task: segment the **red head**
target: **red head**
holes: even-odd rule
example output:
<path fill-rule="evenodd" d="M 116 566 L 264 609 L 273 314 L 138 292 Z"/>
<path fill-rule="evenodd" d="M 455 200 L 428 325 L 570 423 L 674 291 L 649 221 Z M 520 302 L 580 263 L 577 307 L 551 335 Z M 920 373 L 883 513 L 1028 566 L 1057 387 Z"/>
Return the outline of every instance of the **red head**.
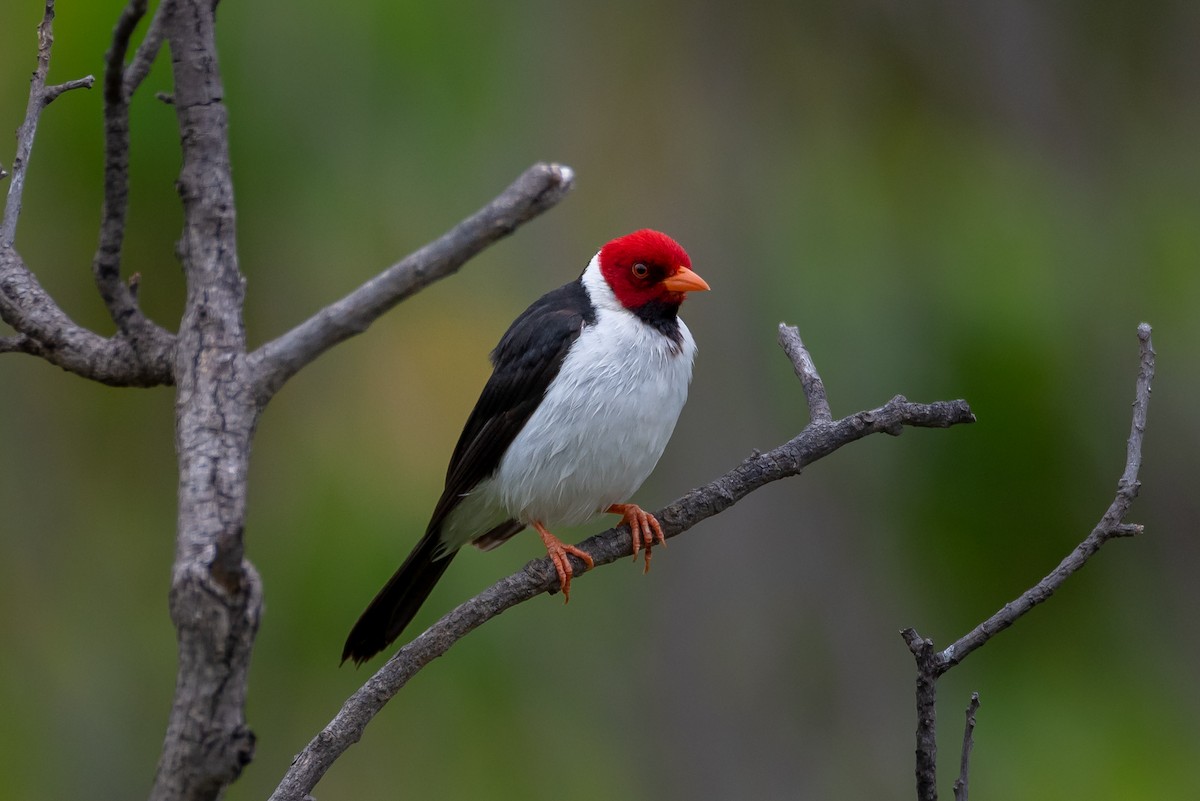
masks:
<path fill-rule="evenodd" d="M 677 307 L 684 299 L 686 292 L 709 290 L 708 284 L 691 270 L 691 263 L 687 254 L 679 244 L 665 234 L 649 229 L 643 229 L 613 240 L 600 250 L 600 270 L 619 302 L 628 309 L 636 309 L 655 301 Z"/>

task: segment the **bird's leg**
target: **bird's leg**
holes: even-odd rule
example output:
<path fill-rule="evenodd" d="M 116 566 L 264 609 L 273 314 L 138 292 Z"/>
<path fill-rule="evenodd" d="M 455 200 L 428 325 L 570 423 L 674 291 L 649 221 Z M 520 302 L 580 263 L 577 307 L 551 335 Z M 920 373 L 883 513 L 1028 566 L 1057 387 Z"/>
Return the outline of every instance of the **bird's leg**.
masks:
<path fill-rule="evenodd" d="M 659 523 L 653 515 L 643 510 L 635 504 L 613 504 L 605 511 L 622 516 L 622 523 L 628 524 L 631 529 L 633 557 L 636 562 L 639 551 L 644 547 L 645 552 L 644 573 L 649 572 L 652 555 L 652 545 L 659 544 L 666 545 L 665 536 Z"/>
<path fill-rule="evenodd" d="M 564 543 L 551 533 L 539 521 L 533 521 L 533 525 L 541 537 L 558 576 L 561 590 L 564 596 L 564 603 L 569 602 L 569 592 L 571 580 L 573 576 L 573 570 L 567 556 L 569 554 L 579 557 L 590 569 L 594 567 L 594 560 L 588 553 L 574 546 Z"/>

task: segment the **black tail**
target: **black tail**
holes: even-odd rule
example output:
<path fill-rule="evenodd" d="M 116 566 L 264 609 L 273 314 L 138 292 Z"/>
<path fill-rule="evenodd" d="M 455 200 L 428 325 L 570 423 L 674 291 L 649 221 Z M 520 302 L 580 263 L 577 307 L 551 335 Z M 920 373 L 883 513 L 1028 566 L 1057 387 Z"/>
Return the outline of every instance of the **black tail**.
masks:
<path fill-rule="evenodd" d="M 440 533 L 436 527 L 428 531 L 400 567 L 374 598 L 353 627 L 344 646 L 342 663 L 351 658 L 357 666 L 381 651 L 396 639 L 416 614 L 448 566 L 457 551 L 450 551 L 439 557 Z"/>

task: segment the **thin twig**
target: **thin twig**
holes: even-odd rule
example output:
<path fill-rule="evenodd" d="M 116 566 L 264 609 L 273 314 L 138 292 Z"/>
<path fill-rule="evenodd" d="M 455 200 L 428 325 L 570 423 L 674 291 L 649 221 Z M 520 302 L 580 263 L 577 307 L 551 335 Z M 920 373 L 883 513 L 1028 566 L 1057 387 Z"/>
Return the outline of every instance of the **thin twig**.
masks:
<path fill-rule="evenodd" d="M 817 372 L 814 364 L 799 335 L 798 328 L 781 323 L 779 327 L 779 341 L 792 363 L 797 376 L 800 380 L 809 406 L 810 418 L 813 422 L 824 423 L 832 420 L 832 414 L 823 382 Z"/>
<path fill-rule="evenodd" d="M 17 131 L 17 149 L 12 165 L 11 177 L 3 217 L 0 221 L 0 248 L 11 247 L 14 241 L 17 224 L 20 215 L 25 178 L 38 124 L 42 110 L 63 92 L 77 88 L 90 88 L 95 80 L 91 76 L 48 87 L 46 83 L 53 41 L 54 0 L 45 0 L 43 19 L 38 27 L 38 46 L 37 65 L 31 78 L 31 86 L 25 116 Z"/>
<path fill-rule="evenodd" d="M 146 327 L 147 322 L 139 310 L 135 297 L 120 277 L 120 269 L 128 203 L 129 139 L 129 104 L 124 85 L 125 57 L 132 34 L 147 9 L 147 0 L 130 0 L 119 17 L 113 32 L 111 45 L 105 57 L 104 98 L 105 146 L 104 194 L 98 245 L 92 263 L 94 281 L 112 320 L 122 332 L 133 333 Z"/>
<path fill-rule="evenodd" d="M 557 587 L 556 573 L 548 559 L 538 559 L 456 608 L 397 652 L 388 662 L 348 699 L 333 720 L 298 755 L 271 798 L 275 801 L 304 799 L 339 756 L 360 737 L 368 724 L 390 699 L 426 664 L 447 652 L 460 638 L 505 610 Z M 898 396 L 881 407 L 822 424 L 810 423 L 796 438 L 770 451 L 753 455 L 726 474 L 690 492 L 656 514 L 668 539 L 683 533 L 701 521 L 717 514 L 765 484 L 801 473 L 806 466 L 845 445 L 875 433 L 892 433 L 906 426 L 943 428 L 975 421 L 965 400 L 916 405 Z M 579 543 L 592 557 L 596 567 L 629 557 L 633 545 L 627 526 L 607 530 Z"/>
<path fill-rule="evenodd" d="M 924 638 L 911 628 L 904 629 L 901 634 L 916 661 L 918 671 L 916 700 L 918 724 L 915 774 L 918 800 L 937 801 L 935 723 L 936 681 L 942 675 L 1051 595 L 1072 575 L 1084 566 L 1106 542 L 1115 538 L 1133 536 L 1142 532 L 1142 526 L 1123 522 L 1139 489 L 1138 475 L 1142 458 L 1142 447 L 1155 364 L 1150 325 L 1143 323 L 1138 328 L 1140 357 L 1126 461 L 1114 499 L 1099 522 L 1084 540 L 1051 572 L 1035 585 L 944 650 L 937 652 L 931 640 Z"/>
<path fill-rule="evenodd" d="M 59 84 L 49 86 L 44 89 L 42 97 L 44 106 L 48 105 L 65 92 L 77 89 L 90 89 L 94 86 L 95 80 L 93 75 L 88 75 L 82 78 L 72 80 Z"/>
<path fill-rule="evenodd" d="M 380 273 L 343 298 L 325 307 L 307 320 L 250 355 L 256 374 L 256 395 L 262 405 L 302 368 L 334 345 L 364 331 L 379 317 L 400 302 L 432 283 L 458 270 L 467 260 L 487 246 L 509 234 L 522 224 L 557 204 L 573 186 L 573 171 L 564 165 L 538 163 L 530 168 L 489 204 L 439 238 Z"/>
<path fill-rule="evenodd" d="M 968 801 L 969 789 L 969 765 L 970 757 L 973 747 L 973 734 L 976 723 L 975 715 L 980 705 L 978 692 L 973 692 L 965 714 L 966 719 L 961 752 L 959 775 L 953 786 L 955 801 Z"/>
<path fill-rule="evenodd" d="M 124 94 L 126 98 L 131 98 L 136 90 L 148 75 L 159 52 L 164 39 L 163 25 L 162 21 L 169 1 L 160 2 L 140 44 L 124 70 Z"/>
<path fill-rule="evenodd" d="M 46 0 L 42 20 L 38 27 L 38 41 L 37 64 L 31 78 L 31 84 L 25 116 L 17 131 L 17 150 L 12 163 L 12 173 L 3 216 L 0 220 L 0 248 L 11 247 L 15 239 L 15 232 L 21 210 L 24 181 L 40 115 L 45 106 L 42 99 L 48 71 L 53 38 L 54 0 Z"/>

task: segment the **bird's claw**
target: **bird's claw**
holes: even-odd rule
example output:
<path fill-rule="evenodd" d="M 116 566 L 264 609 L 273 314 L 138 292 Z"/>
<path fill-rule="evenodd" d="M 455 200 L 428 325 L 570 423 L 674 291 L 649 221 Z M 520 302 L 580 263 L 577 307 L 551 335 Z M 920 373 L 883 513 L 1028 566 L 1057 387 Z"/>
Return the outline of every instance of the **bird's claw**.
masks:
<path fill-rule="evenodd" d="M 640 551 L 644 550 L 644 574 L 649 572 L 652 556 L 652 546 L 656 544 L 666 545 L 665 535 L 657 519 L 651 514 L 643 510 L 635 504 L 613 504 L 608 511 L 622 516 L 622 523 L 629 524 L 632 540 L 632 558 L 636 562 Z"/>
<path fill-rule="evenodd" d="M 583 561 L 588 569 L 593 569 L 594 561 L 590 554 L 572 545 L 564 543 L 538 523 L 533 525 L 541 537 L 546 548 L 559 580 L 559 587 L 564 596 L 564 604 L 569 602 L 570 585 L 574 572 L 567 555 L 574 555 Z"/>

